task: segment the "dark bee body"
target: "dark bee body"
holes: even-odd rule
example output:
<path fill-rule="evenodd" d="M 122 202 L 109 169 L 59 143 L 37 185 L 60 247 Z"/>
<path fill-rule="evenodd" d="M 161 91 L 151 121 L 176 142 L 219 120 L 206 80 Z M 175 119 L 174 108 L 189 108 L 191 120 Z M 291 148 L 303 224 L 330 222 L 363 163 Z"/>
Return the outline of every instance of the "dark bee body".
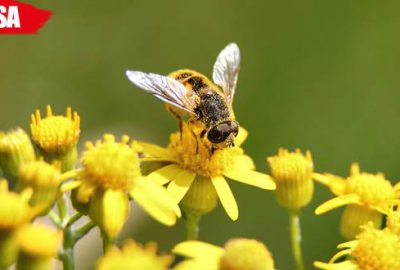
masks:
<path fill-rule="evenodd" d="M 213 143 L 221 143 L 227 139 L 231 134 L 236 137 L 238 130 L 238 126 L 236 122 L 231 108 L 229 108 L 224 94 L 219 87 L 214 84 L 202 74 L 191 70 L 179 70 L 172 73 L 169 76 L 181 82 L 189 91 L 193 91 L 195 96 L 198 98 L 197 105 L 194 109 L 197 115 L 197 120 L 202 122 L 205 127 L 205 131 L 203 137 L 208 130 L 208 139 Z M 233 136 L 232 139 L 227 141 L 226 143 L 233 146 Z"/>

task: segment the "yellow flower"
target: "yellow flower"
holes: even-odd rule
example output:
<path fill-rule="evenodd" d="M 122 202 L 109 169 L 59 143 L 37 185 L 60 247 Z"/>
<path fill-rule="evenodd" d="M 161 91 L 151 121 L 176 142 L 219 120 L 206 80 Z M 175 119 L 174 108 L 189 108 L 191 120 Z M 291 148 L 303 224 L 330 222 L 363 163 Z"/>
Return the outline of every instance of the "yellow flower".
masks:
<path fill-rule="evenodd" d="M 244 183 L 265 189 L 275 189 L 275 184 L 268 175 L 257 172 L 253 162 L 249 156 L 245 155 L 243 149 L 239 147 L 246 137 L 246 131 L 241 128 L 234 147 L 216 150 L 212 152 L 210 146 L 205 143 L 200 137 L 195 127 L 190 126 L 186 123 L 182 123 L 181 133 L 179 132 L 173 133 L 170 138 L 170 144 L 166 149 L 153 144 L 141 143 L 142 150 L 144 155 L 144 160 L 160 162 L 165 162 L 164 166 L 149 174 L 148 178 L 159 184 L 163 185 L 169 183 L 167 189 L 177 203 L 183 199 L 191 187 L 194 181 L 199 181 L 196 176 L 204 177 L 211 181 L 215 191 L 229 217 L 235 221 L 238 217 L 238 209 L 236 201 L 225 177 Z M 212 205 L 212 200 L 205 203 Z M 202 206 L 194 207 L 201 210 Z M 217 197 L 211 194 L 209 198 Z M 209 185 L 204 187 L 209 189 Z"/>
<path fill-rule="evenodd" d="M 180 212 L 179 208 L 169 195 L 164 188 L 148 180 L 141 175 L 140 167 L 140 163 L 137 152 L 132 145 L 129 145 L 129 136 L 123 136 L 120 142 L 116 142 L 114 135 L 106 134 L 102 141 L 97 141 L 95 145 L 89 141 L 86 145 L 86 149 L 83 154 L 82 161 L 83 169 L 79 176 L 79 180 L 68 185 L 74 186 L 79 185 L 76 195 L 77 201 L 84 204 L 90 203 L 89 208 L 89 215 L 93 220 L 109 237 L 113 238 L 117 236 L 125 222 L 130 208 L 128 195 L 136 201 L 147 213 L 160 222 L 166 225 L 173 225 L 176 221 L 176 216 L 180 216 Z"/>
<path fill-rule="evenodd" d="M 278 203 L 284 207 L 293 210 L 297 210 L 306 205 L 311 201 L 314 192 L 313 173 L 313 163 L 310 151 L 307 151 L 305 157 L 299 149 L 291 153 L 285 149 L 279 149 L 278 154 L 272 157 L 268 157 L 267 161 L 270 167 L 271 175 L 277 186 L 275 193 Z"/>
<path fill-rule="evenodd" d="M 157 245 L 154 243 L 149 243 L 143 246 L 138 244 L 133 241 L 126 241 L 122 248 L 118 249 L 115 247 L 109 251 L 102 257 L 98 260 L 96 268 L 98 270 L 167 270 L 169 266 L 173 261 L 173 257 L 169 255 L 157 255 Z"/>
<path fill-rule="evenodd" d="M 34 217 L 35 217 L 40 209 L 34 208 L 31 207 L 28 202 L 32 192 L 29 190 L 24 191 L 20 194 L 8 191 L 8 185 L 6 180 L 0 180 L 0 250 L 0 268 L 2 269 L 7 267 L 11 264 L 15 262 L 17 254 L 17 246 L 15 238 L 15 231 L 19 228 L 27 223 Z"/>
<path fill-rule="evenodd" d="M 32 270 L 49 270 L 54 268 L 53 259 L 57 254 L 62 240 L 62 233 L 44 224 L 29 224 L 20 229 L 17 234 L 17 239 L 19 247 L 19 252 L 17 264 L 17 269 Z"/>
<path fill-rule="evenodd" d="M 355 240 L 341 244 L 337 247 L 344 249 L 336 254 L 330 261 L 329 263 L 315 262 L 314 266 L 320 269 L 331 270 L 400 270 L 400 239 L 398 235 L 394 234 L 388 229 L 379 230 L 374 228 L 371 223 L 367 225 L 363 227 L 363 232 L 357 236 L 357 240 Z M 347 256 L 345 261 L 336 263 L 337 259 Z"/>
<path fill-rule="evenodd" d="M 34 149 L 28 135 L 20 128 L 15 129 L 7 133 L 0 132 L 0 167 L 7 176 L 17 177 L 20 165 L 25 163 L 30 162 L 35 160 L 35 156 Z"/>
<path fill-rule="evenodd" d="M 252 239 L 239 239 L 241 238 L 228 241 L 223 248 L 199 241 L 188 241 L 180 243 L 173 248 L 173 253 L 188 257 L 188 259 L 182 262 L 175 267 L 174 270 L 274 270 L 274 262 L 271 254 L 263 243 Z"/>
<path fill-rule="evenodd" d="M 46 109 L 46 117 L 42 119 L 39 109 L 31 117 L 31 129 L 32 137 L 40 152 L 44 157 L 46 161 L 51 162 L 54 160 L 59 160 L 62 164 L 62 171 L 67 171 L 73 168 L 77 159 L 77 151 L 76 147 L 80 133 L 80 118 L 77 112 L 73 112 L 69 106 L 66 111 L 66 116 L 58 115 L 54 115 L 50 106 L 48 105 Z"/>
<path fill-rule="evenodd" d="M 32 188 L 33 194 L 29 202 L 31 205 L 35 206 L 39 205 L 43 206 L 44 210 L 42 214 L 45 214 L 53 205 L 58 195 L 60 185 L 62 180 L 60 171 L 56 167 L 49 164 L 43 161 L 36 161 L 28 163 L 21 166 L 19 173 L 19 178 L 17 190 L 23 190 L 27 188 Z"/>
<path fill-rule="evenodd" d="M 359 165 L 355 163 L 351 165 L 350 175 L 346 180 L 337 176 L 329 174 L 314 174 L 315 179 L 319 182 L 329 187 L 336 197 L 320 205 L 315 211 L 317 215 L 321 214 L 341 206 L 346 206 L 341 219 L 341 234 L 348 239 L 353 239 L 360 231 L 360 226 L 372 221 L 376 228 L 381 225 L 382 219 L 382 213 L 387 206 L 392 204 L 398 201 L 396 193 L 390 182 L 381 173 L 375 174 L 360 172 Z"/>

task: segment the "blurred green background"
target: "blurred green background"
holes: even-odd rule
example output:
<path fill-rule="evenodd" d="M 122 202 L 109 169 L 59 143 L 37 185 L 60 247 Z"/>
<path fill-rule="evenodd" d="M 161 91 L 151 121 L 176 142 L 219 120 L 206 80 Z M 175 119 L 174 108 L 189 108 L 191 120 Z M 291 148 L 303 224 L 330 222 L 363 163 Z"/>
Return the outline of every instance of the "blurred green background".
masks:
<path fill-rule="evenodd" d="M 69 104 L 80 113 L 82 121 L 82 141 L 100 138 L 103 133 L 127 134 L 134 138 L 164 145 L 168 140 L 168 134 L 176 129 L 176 123 L 165 111 L 161 102 L 134 87 L 123 74 L 126 68 L 164 74 L 180 68 L 192 68 L 210 76 L 215 57 L 226 44 L 233 41 L 238 43 L 242 53 L 242 62 L 234 108 L 239 122 L 248 129 L 250 135 L 244 147 L 256 162 L 258 170 L 266 172 L 265 156 L 274 155 L 279 147 L 309 149 L 313 152 L 316 171 L 347 175 L 350 162 L 359 161 L 363 170 L 372 172 L 383 171 L 390 180 L 396 180 L 400 175 L 399 157 L 400 141 L 400 105 L 400 34 L 400 1 L 310 1 L 161 1 L 86 1 L 63 1 L 35 0 L 30 2 L 41 8 L 51 10 L 55 13 L 37 36 L 0 36 L 0 130 L 21 126 L 28 129 L 30 113 L 50 103 L 56 112 L 62 113 Z M 277 270 L 294 270 L 290 249 L 287 212 L 274 201 L 272 193 L 236 183 L 230 183 L 239 205 L 240 219 L 233 223 L 220 207 L 201 221 L 201 239 L 220 245 L 231 237 L 247 237 L 260 239 L 267 244 L 274 256 Z M 303 245 L 307 269 L 312 269 L 312 260 L 326 260 L 336 251 L 335 245 L 342 241 L 338 233 L 339 210 L 317 218 L 313 213 L 316 206 L 332 196 L 323 186 L 317 186 L 314 200 L 302 213 Z M 123 234 L 143 242 L 154 240 L 159 242 L 161 250 L 167 251 L 184 237 L 182 222 L 172 228 L 166 228 L 151 220 L 135 207 Z M 86 269 L 92 266 L 100 252 L 99 232 L 93 232 L 90 239 L 81 244 L 78 253 L 78 269 Z"/>

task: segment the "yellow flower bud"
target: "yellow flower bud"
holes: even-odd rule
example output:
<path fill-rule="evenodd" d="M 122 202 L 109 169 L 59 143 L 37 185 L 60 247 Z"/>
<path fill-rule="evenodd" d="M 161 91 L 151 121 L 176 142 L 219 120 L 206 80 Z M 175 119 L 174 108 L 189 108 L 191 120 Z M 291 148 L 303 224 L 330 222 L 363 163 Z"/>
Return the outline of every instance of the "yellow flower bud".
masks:
<path fill-rule="evenodd" d="M 239 238 L 228 241 L 223 248 L 207 243 L 199 241 L 187 241 L 180 243 L 173 248 L 173 253 L 189 258 L 176 265 L 174 269 L 179 270 L 206 269 L 231 270 L 274 270 L 274 262 L 271 254 L 263 243 L 252 239 Z"/>
<path fill-rule="evenodd" d="M 54 258 L 57 254 L 61 243 L 62 235 L 61 233 L 46 225 L 42 224 L 30 224 L 25 226 L 18 231 L 17 238 L 20 252 L 18 256 L 17 267 L 18 270 L 49 270 L 54 268 Z"/>
<path fill-rule="evenodd" d="M 20 165 L 25 163 L 30 162 L 35 160 L 35 156 L 34 149 L 28 135 L 26 134 L 24 130 L 18 128 L 14 130 L 7 133 L 0 132 L 0 167 L 3 171 L 6 176 L 17 177 Z"/>
<path fill-rule="evenodd" d="M 377 211 L 361 205 L 357 205 L 353 204 L 354 205 L 347 205 L 344 210 L 341 217 L 340 226 L 340 232 L 342 236 L 346 239 L 354 239 L 356 235 L 357 235 L 361 232 L 360 226 L 371 222 L 375 228 L 379 228 L 382 223 L 382 214 Z"/>
<path fill-rule="evenodd" d="M 55 159 L 61 162 L 63 172 L 73 169 L 77 160 L 77 146 L 76 148 L 80 133 L 80 116 L 75 112 L 73 113 L 71 108 L 67 108 L 66 116 L 58 115 L 53 115 L 51 107 L 47 105 L 46 112 L 46 117 L 42 119 L 39 109 L 31 117 L 31 129 L 32 137 L 40 153 L 46 161 L 52 163 Z"/>
<path fill-rule="evenodd" d="M 183 210 L 187 213 L 199 215 L 203 215 L 212 211 L 216 207 L 218 198 L 215 188 L 212 183 L 208 178 L 198 175 L 190 187 L 184 198 L 182 199 L 181 204 Z"/>
<path fill-rule="evenodd" d="M 271 254 L 268 250 L 264 244 L 256 240 L 250 239 L 234 239 L 227 242 L 224 247 L 225 251 L 220 260 L 220 269 L 223 270 L 274 270 L 274 262 Z"/>
<path fill-rule="evenodd" d="M 298 148 L 295 152 L 290 152 L 285 149 L 279 149 L 278 154 L 275 156 L 267 158 L 271 173 L 271 175 L 277 186 L 275 193 L 278 203 L 284 207 L 293 210 L 298 210 L 308 204 L 311 200 L 314 192 L 313 173 L 313 163 L 311 154 L 308 150 L 304 156 Z"/>
<path fill-rule="evenodd" d="M 30 221 L 37 213 L 37 209 L 32 208 L 28 203 L 31 192 L 25 191 L 20 194 L 8 191 L 8 185 L 6 180 L 0 180 L 0 207 L 0 231 L 0 269 L 3 269 L 15 262 L 17 255 L 17 244 L 15 238 L 15 231 L 22 226 Z"/>
<path fill-rule="evenodd" d="M 53 205 L 56 200 L 59 190 L 59 186 L 61 182 L 61 174 L 59 170 L 55 167 L 43 161 L 36 161 L 28 163 L 21 166 L 19 174 L 18 190 L 23 190 L 27 188 L 32 188 L 33 194 L 29 202 L 33 206 L 42 206 L 43 210 L 42 214 L 45 214 Z"/>
<path fill-rule="evenodd" d="M 130 206 L 127 194 L 120 190 L 115 190 L 109 189 L 104 191 L 99 191 L 94 194 L 90 202 L 88 213 L 90 217 L 101 229 L 111 240 L 117 237 L 126 221 L 130 210 Z"/>

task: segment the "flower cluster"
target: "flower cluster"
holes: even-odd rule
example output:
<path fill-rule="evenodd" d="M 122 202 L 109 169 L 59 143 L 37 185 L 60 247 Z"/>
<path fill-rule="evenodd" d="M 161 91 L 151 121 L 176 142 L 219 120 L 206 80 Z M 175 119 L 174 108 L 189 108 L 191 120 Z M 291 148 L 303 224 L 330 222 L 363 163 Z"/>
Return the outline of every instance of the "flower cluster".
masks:
<path fill-rule="evenodd" d="M 343 237 L 350 241 L 339 245 L 340 251 L 327 263 L 315 261 L 316 268 L 331 270 L 400 270 L 400 184 L 394 185 L 381 173 L 376 174 L 361 172 L 358 164 L 352 163 L 349 176 L 344 178 L 328 173 L 319 173 L 315 171 L 313 159 L 310 151 L 279 149 L 276 155 L 265 158 L 270 174 L 258 171 L 251 157 L 246 154 L 242 146 L 248 135 L 247 131 L 241 126 L 233 147 L 215 148 L 206 138 L 196 120 L 180 122 L 180 129 L 170 135 L 168 146 L 164 147 L 141 141 L 136 141 L 125 135 L 118 139 L 113 134 L 105 134 L 98 140 L 85 142 L 82 152 L 78 151 L 80 132 L 80 116 L 69 107 L 64 115 L 55 115 L 49 105 L 43 118 L 39 110 L 32 114 L 30 135 L 20 128 L 0 133 L 0 168 L 5 179 L 0 179 L 0 217 L 0 269 L 15 265 L 17 269 L 29 269 L 42 270 L 54 269 L 56 259 L 61 261 L 65 270 L 74 270 L 74 248 L 77 242 L 94 228 L 98 229 L 102 238 L 104 254 L 97 260 L 96 269 L 101 270 L 115 269 L 160 270 L 274 270 L 276 264 L 270 251 L 265 244 L 255 239 L 235 238 L 228 240 L 223 247 L 199 241 L 199 220 L 215 209 L 219 202 L 231 220 L 236 221 L 239 217 L 238 205 L 229 183 L 235 181 L 265 190 L 272 191 L 278 204 L 288 210 L 294 263 L 297 269 L 304 269 L 301 246 L 300 213 L 313 199 L 315 181 L 327 187 L 337 196 L 321 204 L 314 212 L 319 215 L 345 205 L 341 218 L 340 231 Z M 132 202 L 136 203 L 151 217 L 163 225 L 172 226 L 183 216 L 187 240 L 176 244 L 170 253 L 158 253 L 156 243 L 152 242 L 143 245 L 128 239 L 119 249 L 116 241 L 127 221 Z M 42 216 L 49 217 L 53 226 L 38 220 Z"/>

